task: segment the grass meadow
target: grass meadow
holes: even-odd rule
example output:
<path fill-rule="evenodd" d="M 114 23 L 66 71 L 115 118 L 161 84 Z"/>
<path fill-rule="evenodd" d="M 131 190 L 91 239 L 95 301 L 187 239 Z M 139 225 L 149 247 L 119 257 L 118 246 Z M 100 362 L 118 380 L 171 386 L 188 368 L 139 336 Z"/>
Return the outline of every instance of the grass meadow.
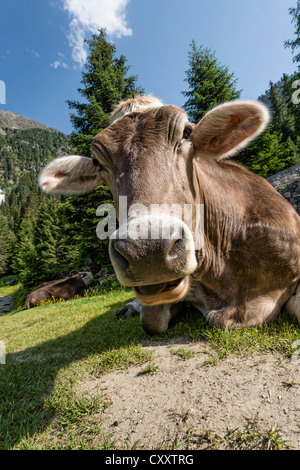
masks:
<path fill-rule="evenodd" d="M 10 312 L 0 317 L 0 341 L 4 342 L 6 351 L 5 364 L 0 364 L 0 449 L 114 449 L 114 444 L 103 433 L 99 416 L 108 405 L 102 396 L 77 395 L 77 384 L 91 377 L 99 377 L 109 371 L 129 367 L 133 364 L 142 364 L 151 369 L 151 352 L 144 347 L 150 342 L 168 341 L 179 336 L 185 336 L 190 342 L 201 341 L 207 344 L 209 366 L 213 366 L 231 353 L 242 354 L 276 352 L 286 359 L 293 354 L 293 343 L 300 338 L 300 330 L 298 322 L 284 313 L 277 321 L 265 326 L 235 331 L 218 330 L 206 324 L 200 315 L 190 308 L 181 316 L 176 319 L 167 333 L 150 338 L 142 329 L 138 317 L 116 320 L 115 312 L 134 293 L 129 289 L 120 288 L 103 290 L 95 294 L 64 302 L 48 303 L 29 310 L 17 306 L 19 286 L 0 287 L 0 295 L 14 295 L 15 305 Z"/>

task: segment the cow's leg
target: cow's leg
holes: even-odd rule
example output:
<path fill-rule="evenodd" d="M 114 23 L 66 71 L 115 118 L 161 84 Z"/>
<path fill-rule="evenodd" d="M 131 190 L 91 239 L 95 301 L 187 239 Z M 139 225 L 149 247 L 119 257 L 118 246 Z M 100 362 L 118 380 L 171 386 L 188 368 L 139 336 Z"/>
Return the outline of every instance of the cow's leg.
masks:
<path fill-rule="evenodd" d="M 288 313 L 289 313 L 296 316 L 299 322 L 300 322 L 300 283 L 299 283 L 295 292 L 288 301 L 285 306 L 286 309 Z"/>
<path fill-rule="evenodd" d="M 259 296 L 247 301 L 243 304 L 238 306 L 231 305 L 223 307 L 217 310 L 215 309 L 209 309 L 204 314 L 209 323 L 219 328 L 231 329 L 238 328 L 246 328 L 265 324 L 277 318 L 283 306 L 287 303 L 286 309 L 300 318 L 300 288 L 298 287 L 296 294 L 291 297 L 291 294 L 296 290 L 294 284 L 287 289 L 275 291 L 267 295 Z"/>
<path fill-rule="evenodd" d="M 153 306 L 147 306 L 143 305 L 141 309 L 140 317 L 143 329 L 148 333 L 152 335 L 166 332 L 168 328 L 170 320 L 175 316 L 181 311 L 183 307 L 183 303 L 178 303 L 176 304 L 164 304 Z"/>
<path fill-rule="evenodd" d="M 217 310 L 212 310 L 205 313 L 204 316 L 209 323 L 217 328 L 227 329 L 227 330 L 243 328 L 254 326 L 263 323 L 261 319 L 253 318 L 251 322 L 247 317 L 245 310 L 245 307 L 228 306 Z"/>
<path fill-rule="evenodd" d="M 117 319 L 123 318 L 127 318 L 135 316 L 140 314 L 142 306 L 140 302 L 134 298 L 132 298 L 127 300 L 125 305 L 115 313 Z"/>
<path fill-rule="evenodd" d="M 275 319 L 278 315 L 281 309 L 273 304 L 271 308 L 263 308 L 262 310 L 258 310 L 256 315 L 251 314 L 247 311 L 246 306 L 238 306 L 240 307 L 230 306 L 226 307 L 219 310 L 213 310 L 205 313 L 205 317 L 210 324 L 218 328 L 228 329 L 226 330 L 245 328 L 252 327 L 268 323 L 270 321 Z"/>
<path fill-rule="evenodd" d="M 255 299 L 250 302 L 237 306 L 231 305 L 215 310 L 207 311 L 204 315 L 208 322 L 217 328 L 232 329 L 246 328 L 268 323 L 270 321 L 275 319 L 278 315 L 280 311 L 280 304 L 269 297 L 263 297 L 261 298 Z"/>

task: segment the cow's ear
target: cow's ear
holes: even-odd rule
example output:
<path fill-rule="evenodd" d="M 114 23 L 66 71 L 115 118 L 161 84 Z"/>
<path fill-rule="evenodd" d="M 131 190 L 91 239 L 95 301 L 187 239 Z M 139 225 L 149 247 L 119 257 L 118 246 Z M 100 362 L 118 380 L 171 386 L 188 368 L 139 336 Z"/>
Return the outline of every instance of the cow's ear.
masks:
<path fill-rule="evenodd" d="M 91 158 L 79 156 L 64 156 L 54 160 L 43 169 L 39 176 L 39 185 L 45 192 L 55 194 L 65 194 L 76 195 L 83 194 L 95 188 L 102 182 L 101 169 L 93 164 L 93 160 Z"/>
<path fill-rule="evenodd" d="M 232 156 L 240 150 L 248 145 L 248 143 L 261 133 L 265 128 L 269 122 L 270 116 L 268 109 L 263 104 L 253 101 L 232 101 L 218 106 L 208 112 L 200 122 L 195 127 L 190 137 L 196 150 L 195 157 L 201 157 L 217 159 Z"/>

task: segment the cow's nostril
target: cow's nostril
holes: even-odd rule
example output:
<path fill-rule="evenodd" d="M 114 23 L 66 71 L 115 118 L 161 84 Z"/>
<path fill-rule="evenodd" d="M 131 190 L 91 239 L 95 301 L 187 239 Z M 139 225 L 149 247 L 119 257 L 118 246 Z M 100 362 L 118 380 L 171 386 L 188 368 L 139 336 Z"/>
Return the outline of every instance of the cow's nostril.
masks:
<path fill-rule="evenodd" d="M 167 259 L 170 261 L 174 260 L 183 255 L 184 255 L 185 249 L 185 245 L 182 239 L 177 239 L 175 240 L 174 240 L 167 254 Z"/>
<path fill-rule="evenodd" d="M 112 243 L 113 254 L 114 258 L 115 258 L 122 269 L 127 270 L 130 268 L 130 262 L 128 261 L 124 247 L 122 243 L 120 243 L 120 240 L 115 240 L 113 244 Z"/>

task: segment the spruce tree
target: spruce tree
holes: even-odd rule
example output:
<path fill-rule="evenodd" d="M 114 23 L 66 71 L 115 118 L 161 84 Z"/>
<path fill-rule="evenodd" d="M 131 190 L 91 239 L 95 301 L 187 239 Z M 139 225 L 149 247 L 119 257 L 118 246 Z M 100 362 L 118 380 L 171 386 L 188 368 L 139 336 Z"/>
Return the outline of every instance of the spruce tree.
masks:
<path fill-rule="evenodd" d="M 282 81 L 280 85 L 270 82 L 270 86 L 267 92 L 268 97 L 270 102 L 272 113 L 272 123 L 276 131 L 282 134 L 282 140 L 285 141 L 289 138 L 293 140 L 296 136 L 295 135 L 295 118 L 291 112 L 289 112 L 288 103 L 284 94 L 284 91 Z"/>
<path fill-rule="evenodd" d="M 268 177 L 293 165 L 299 161 L 299 143 L 298 141 L 295 110 L 289 103 L 291 96 L 288 91 L 291 85 L 289 76 L 283 75 L 282 79 L 276 83 L 270 82 L 268 90 L 259 99 L 269 107 L 271 114 L 271 123 L 263 134 L 253 141 L 249 146 L 234 157 L 234 159 L 242 163 L 250 169 L 264 177 Z"/>
<path fill-rule="evenodd" d="M 52 280 L 61 272 L 61 261 L 59 256 L 60 250 L 60 243 L 61 235 L 60 222 L 57 216 L 57 208 L 58 202 L 56 198 L 51 197 L 46 200 L 43 200 L 38 210 L 38 211 L 35 223 L 34 236 L 34 243 L 36 254 L 35 261 L 32 267 L 34 272 L 39 274 L 38 275 L 39 280 Z"/>
<path fill-rule="evenodd" d="M 252 171 L 266 178 L 291 166 L 297 162 L 297 147 L 290 137 L 284 141 L 281 133 L 274 129 L 274 125 L 271 124 L 264 133 L 255 140 L 254 140 L 252 144 L 237 155 L 234 159 L 243 164 Z"/>
<path fill-rule="evenodd" d="M 194 39 L 191 44 L 191 49 L 188 54 L 189 58 L 189 68 L 186 72 L 185 82 L 189 84 L 189 90 L 181 92 L 187 99 L 183 107 L 187 111 L 189 118 L 192 122 L 198 122 L 205 114 L 208 110 L 221 103 L 239 98 L 241 92 L 236 89 L 237 80 L 234 78 L 234 74 L 229 72 L 229 69 L 219 63 L 214 52 L 209 49 L 202 46 L 198 47 Z"/>
<path fill-rule="evenodd" d="M 110 119 L 110 114 L 118 103 L 135 95 L 143 93 L 143 89 L 136 84 L 137 76 L 128 76 L 128 72 L 130 67 L 126 65 L 127 60 L 124 55 L 117 57 L 115 45 L 106 39 L 106 31 L 102 28 L 97 35 L 93 35 L 90 40 L 86 40 L 89 49 L 89 53 L 81 81 L 82 87 L 78 89 L 79 94 L 84 98 L 84 104 L 77 101 L 67 101 L 69 108 L 76 111 L 70 115 L 74 130 L 72 134 L 72 139 L 74 144 L 77 148 L 81 155 L 90 156 L 89 149 L 91 142 L 96 134 L 109 125 Z"/>
<path fill-rule="evenodd" d="M 15 245 L 14 252 L 13 263 L 12 267 L 14 272 L 18 274 L 20 282 L 26 287 L 34 287 L 39 282 L 39 272 L 36 268 L 36 252 L 34 240 L 34 235 L 35 221 L 31 210 L 29 207 L 22 220 L 18 234 L 17 241 Z"/>
<path fill-rule="evenodd" d="M 5 216 L 0 213 L 0 276 L 12 270 L 10 266 L 13 249 L 13 245 L 15 241 L 14 233 L 10 230 L 9 225 Z"/>
<path fill-rule="evenodd" d="M 116 46 L 106 39 L 106 32 L 103 28 L 98 35 L 94 35 L 87 42 L 89 49 L 89 53 L 81 81 L 82 86 L 78 91 L 84 99 L 83 103 L 76 101 L 68 101 L 69 108 L 76 111 L 70 115 L 73 126 L 72 141 L 80 155 L 90 156 L 90 145 L 95 135 L 110 124 L 110 115 L 114 108 L 119 102 L 143 93 L 143 89 L 137 85 L 137 76 L 127 74 L 130 68 L 127 64 L 127 59 L 122 54 L 119 58 L 116 53 Z M 107 202 L 112 204 L 111 195 L 108 189 L 104 186 L 100 186 L 91 193 L 83 196 L 65 198 L 62 207 L 62 215 L 64 220 L 68 220 L 68 237 L 78 241 L 79 252 L 77 262 L 83 264 L 86 258 L 91 258 L 94 264 L 100 267 L 109 263 L 108 248 L 108 241 L 98 240 L 96 233 L 96 228 L 99 221 L 96 216 L 96 210 L 99 205 Z"/>
<path fill-rule="evenodd" d="M 295 7 L 289 9 L 289 13 L 291 16 L 291 22 L 295 25 L 294 38 L 285 41 L 285 47 L 290 47 L 294 56 L 293 59 L 294 63 L 298 65 L 298 71 L 290 77 L 284 75 L 283 80 L 283 91 L 287 101 L 290 114 L 293 116 L 295 133 L 294 142 L 297 148 L 297 161 L 300 162 L 300 107 L 299 98 L 300 76 L 300 54 L 299 50 L 300 46 L 300 0 L 297 0 L 297 3 Z M 292 95 L 296 92 L 297 98 L 296 103 L 294 100 Z"/>
<path fill-rule="evenodd" d="M 296 51 L 299 49 L 300 45 L 300 0 L 297 0 L 297 3 L 296 7 L 291 8 L 290 7 L 288 11 L 292 18 L 292 22 L 295 26 L 294 39 L 286 40 L 285 43 L 285 47 L 289 47 L 291 48 L 293 53 L 295 53 L 293 60 L 295 63 L 300 64 L 300 53 Z M 299 70 L 300 69 L 300 65 L 298 65 Z"/>

